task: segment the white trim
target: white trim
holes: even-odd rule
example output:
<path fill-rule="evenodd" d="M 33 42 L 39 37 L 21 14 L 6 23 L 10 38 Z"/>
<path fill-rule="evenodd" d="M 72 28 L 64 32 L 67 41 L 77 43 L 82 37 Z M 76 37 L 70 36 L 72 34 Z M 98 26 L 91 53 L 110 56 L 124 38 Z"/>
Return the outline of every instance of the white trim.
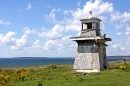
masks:
<path fill-rule="evenodd" d="M 92 70 L 74 70 L 74 72 L 84 72 L 88 73 L 95 72 L 100 72 L 100 70 L 98 69 L 94 69 Z"/>
<path fill-rule="evenodd" d="M 74 41 L 77 40 L 91 40 L 100 39 L 104 39 L 101 37 L 70 37 L 70 40 Z"/>

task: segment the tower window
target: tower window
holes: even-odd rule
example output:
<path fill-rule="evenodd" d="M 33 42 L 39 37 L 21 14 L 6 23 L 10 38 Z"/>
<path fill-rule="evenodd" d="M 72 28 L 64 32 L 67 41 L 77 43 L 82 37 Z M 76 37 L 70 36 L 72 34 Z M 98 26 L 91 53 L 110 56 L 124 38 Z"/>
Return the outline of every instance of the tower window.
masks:
<path fill-rule="evenodd" d="M 83 25 L 83 29 L 92 29 L 92 23 L 84 23 Z"/>
<path fill-rule="evenodd" d="M 92 29 L 92 23 L 86 23 L 87 25 L 87 29 Z"/>

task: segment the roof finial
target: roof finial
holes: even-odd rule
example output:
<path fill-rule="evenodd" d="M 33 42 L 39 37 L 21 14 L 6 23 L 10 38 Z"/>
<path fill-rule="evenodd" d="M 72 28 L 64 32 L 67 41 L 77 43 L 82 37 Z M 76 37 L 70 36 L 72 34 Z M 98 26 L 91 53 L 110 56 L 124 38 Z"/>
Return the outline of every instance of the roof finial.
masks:
<path fill-rule="evenodd" d="M 92 17 L 92 11 L 89 12 Z"/>

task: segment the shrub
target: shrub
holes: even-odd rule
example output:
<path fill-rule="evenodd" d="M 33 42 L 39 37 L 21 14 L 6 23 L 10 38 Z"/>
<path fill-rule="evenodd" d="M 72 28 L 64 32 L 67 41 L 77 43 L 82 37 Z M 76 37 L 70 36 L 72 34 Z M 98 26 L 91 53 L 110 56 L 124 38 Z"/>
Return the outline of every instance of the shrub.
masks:
<path fill-rule="evenodd" d="M 48 66 L 51 68 L 54 69 L 58 68 L 57 67 L 57 65 L 56 64 L 52 64 Z"/>
<path fill-rule="evenodd" d="M 3 74 L 0 74 L 0 86 L 4 86 L 9 80 L 10 77 Z"/>
<path fill-rule="evenodd" d="M 119 66 L 119 69 L 126 70 L 130 69 L 130 63 L 124 62 Z"/>
<path fill-rule="evenodd" d="M 30 74 L 30 72 L 24 69 L 19 69 L 15 71 L 14 74 L 14 75 L 16 79 L 16 81 L 23 81 L 27 80 L 26 77 L 28 77 Z"/>
<path fill-rule="evenodd" d="M 122 64 L 119 68 L 122 69 L 126 69 L 126 65 L 123 66 Z"/>

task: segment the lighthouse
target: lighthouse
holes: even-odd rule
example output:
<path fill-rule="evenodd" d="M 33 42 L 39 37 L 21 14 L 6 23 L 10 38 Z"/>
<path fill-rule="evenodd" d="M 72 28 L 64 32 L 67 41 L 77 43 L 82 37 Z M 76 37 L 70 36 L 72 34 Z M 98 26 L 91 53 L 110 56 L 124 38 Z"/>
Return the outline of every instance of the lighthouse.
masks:
<path fill-rule="evenodd" d="M 105 33 L 102 37 L 100 26 L 100 23 L 102 20 L 98 18 L 94 17 L 93 18 L 92 11 L 90 11 L 90 16 L 82 19 L 80 19 L 81 23 L 81 31 L 80 36 L 76 37 L 70 37 L 70 40 L 77 42 L 78 45 L 76 54 L 74 63 L 73 70 L 76 72 L 98 72 L 102 70 L 102 69 L 106 69 L 109 68 L 108 61 L 106 55 L 106 46 L 109 46 L 104 42 L 111 41 L 111 38 L 106 37 L 106 35 Z"/>

